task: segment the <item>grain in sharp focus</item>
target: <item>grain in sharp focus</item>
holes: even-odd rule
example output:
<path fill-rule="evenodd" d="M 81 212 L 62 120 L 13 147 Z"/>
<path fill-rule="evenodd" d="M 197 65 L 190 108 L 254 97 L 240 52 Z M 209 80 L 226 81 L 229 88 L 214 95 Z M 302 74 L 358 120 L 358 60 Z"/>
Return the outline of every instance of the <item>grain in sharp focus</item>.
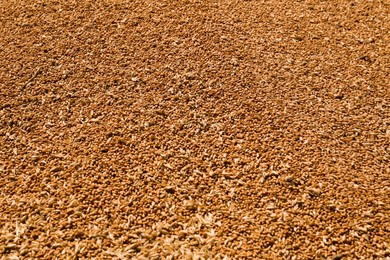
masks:
<path fill-rule="evenodd" d="M 101 258 L 128 259 L 386 259 L 390 257 L 389 189 L 390 155 L 390 3 L 386 1 L 192 1 L 124 1 L 37 1 L 0 1 L 0 157 L 0 259 L 71 257 L 85 259 Z"/>

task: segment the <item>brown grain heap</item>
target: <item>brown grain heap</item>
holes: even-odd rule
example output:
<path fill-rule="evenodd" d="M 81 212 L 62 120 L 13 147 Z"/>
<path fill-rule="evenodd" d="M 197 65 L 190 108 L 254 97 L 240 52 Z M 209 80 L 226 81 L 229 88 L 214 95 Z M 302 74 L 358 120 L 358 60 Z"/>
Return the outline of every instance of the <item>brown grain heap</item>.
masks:
<path fill-rule="evenodd" d="M 390 259 L 390 4 L 388 0 L 362 1 L 216 0 L 157 1 L 147 0 L 2 0 L 0 4 L 0 259 L 7 259 L 130 259 Z"/>

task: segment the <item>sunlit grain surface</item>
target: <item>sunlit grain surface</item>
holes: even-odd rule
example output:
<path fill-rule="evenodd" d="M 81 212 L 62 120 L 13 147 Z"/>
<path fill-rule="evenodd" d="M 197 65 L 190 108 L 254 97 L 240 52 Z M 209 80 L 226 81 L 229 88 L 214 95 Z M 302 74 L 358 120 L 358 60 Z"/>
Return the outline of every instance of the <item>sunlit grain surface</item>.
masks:
<path fill-rule="evenodd" d="M 388 259 L 390 251 L 390 1 L 69 1 L 0 1 L 0 252 L 3 259 L 71 259 L 130 259 L 345 259 Z"/>

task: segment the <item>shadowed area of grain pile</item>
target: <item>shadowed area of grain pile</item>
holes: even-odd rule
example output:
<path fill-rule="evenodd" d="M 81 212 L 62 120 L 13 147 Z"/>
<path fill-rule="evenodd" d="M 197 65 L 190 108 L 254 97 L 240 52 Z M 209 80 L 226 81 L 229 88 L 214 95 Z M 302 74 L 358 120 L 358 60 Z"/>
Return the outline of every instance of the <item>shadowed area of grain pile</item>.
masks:
<path fill-rule="evenodd" d="M 324 259 L 390 258 L 390 81 L 390 1 L 123 1 L 15 1 L 0 2 L 0 254 L 5 259 L 68 257 L 88 258 L 189 259 L 257 258 L 262 259 Z"/>

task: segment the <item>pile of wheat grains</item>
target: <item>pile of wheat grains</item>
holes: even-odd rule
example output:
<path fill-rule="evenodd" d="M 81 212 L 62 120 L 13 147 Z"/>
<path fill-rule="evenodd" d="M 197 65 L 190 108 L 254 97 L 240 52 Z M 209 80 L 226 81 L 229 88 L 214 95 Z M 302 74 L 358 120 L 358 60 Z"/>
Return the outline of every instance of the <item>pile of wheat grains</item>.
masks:
<path fill-rule="evenodd" d="M 326 1 L 232 0 L 203 1 L 101 0 L 92 1 L 64 0 L 4 0 L 0 5 L 0 259 L 48 258 L 163 259 L 346 259 L 369 258 L 390 259 L 390 1 L 337 0 Z"/>

